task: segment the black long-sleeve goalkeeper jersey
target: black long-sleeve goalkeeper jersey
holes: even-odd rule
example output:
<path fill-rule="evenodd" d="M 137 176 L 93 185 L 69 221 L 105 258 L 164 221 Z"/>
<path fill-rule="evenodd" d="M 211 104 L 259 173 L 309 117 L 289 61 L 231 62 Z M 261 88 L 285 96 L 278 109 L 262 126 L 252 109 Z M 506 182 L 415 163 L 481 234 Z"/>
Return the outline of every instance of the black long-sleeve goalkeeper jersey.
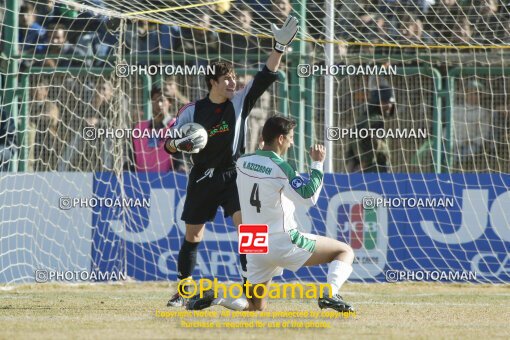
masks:
<path fill-rule="evenodd" d="M 208 141 L 206 147 L 198 153 L 191 156 L 192 163 L 195 167 L 203 169 L 214 168 L 227 168 L 235 166 L 235 162 L 240 155 L 244 153 L 245 143 L 246 120 L 256 101 L 273 82 L 277 80 L 278 73 L 270 71 L 265 65 L 263 70 L 258 72 L 253 79 L 241 90 L 236 92 L 232 99 L 220 104 L 216 104 L 210 101 L 209 96 L 180 108 L 174 128 L 181 128 L 185 123 L 195 122 L 201 124 L 208 132 Z"/>

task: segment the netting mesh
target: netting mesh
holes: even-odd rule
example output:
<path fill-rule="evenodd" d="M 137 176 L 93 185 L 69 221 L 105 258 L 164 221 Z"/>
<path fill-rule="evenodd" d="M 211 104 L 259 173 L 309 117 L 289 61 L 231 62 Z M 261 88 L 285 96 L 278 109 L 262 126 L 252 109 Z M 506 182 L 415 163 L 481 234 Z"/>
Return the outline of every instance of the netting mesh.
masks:
<path fill-rule="evenodd" d="M 494 0 L 384 0 L 342 1 L 334 4 L 332 42 L 325 35 L 328 15 L 325 1 L 252 0 L 248 1 L 87 1 L 21 1 L 15 9 L 0 0 L 2 56 L 2 110 L 11 114 L 13 129 L 6 133 L 6 145 L 14 145 L 11 161 L 2 162 L 2 171 L 18 170 L 18 176 L 1 185 L 0 197 L 10 231 L 0 235 L 0 243 L 16 255 L 19 250 L 37 255 L 42 247 L 48 250 L 36 258 L 4 257 L 9 271 L 0 270 L 0 281 L 27 281 L 26 266 L 71 269 L 125 268 L 136 279 L 175 279 L 177 253 L 185 230 L 180 217 L 185 195 L 186 172 L 191 167 L 186 157 L 162 173 L 136 172 L 135 142 L 128 138 L 85 138 L 84 127 L 128 129 L 150 120 L 160 103 L 151 100 L 151 89 L 158 87 L 168 101 L 162 104 L 165 117 L 171 120 L 181 107 L 208 94 L 202 76 L 139 73 L 119 78 L 114 67 L 120 63 L 131 65 L 203 65 L 218 59 L 233 63 L 237 71 L 238 87 L 242 87 L 265 62 L 273 44 L 270 24 L 281 25 L 289 13 L 300 19 L 301 31 L 280 65 L 280 79 L 258 101 L 248 122 L 247 151 L 255 150 L 264 120 L 275 114 L 292 115 L 300 121 L 295 146 L 288 159 L 303 172 L 310 163 L 305 151 L 310 143 L 325 140 L 328 114 L 337 128 L 354 127 L 378 84 L 387 83 L 394 91 L 397 106 L 393 117 L 382 117 L 386 129 L 427 129 L 426 138 L 386 139 L 388 175 L 367 174 L 359 179 L 338 174 L 350 173 L 348 151 L 353 139 L 346 137 L 332 143 L 333 173 L 326 183 L 323 201 L 309 212 L 300 212 L 299 220 L 305 230 L 330 234 L 349 243 L 353 236 L 336 229 L 335 225 L 357 227 L 352 208 L 344 206 L 358 204 L 363 192 L 378 192 L 386 197 L 442 195 L 455 198 L 455 209 L 446 209 L 378 211 L 377 221 L 360 222 L 363 229 L 378 224 L 377 249 L 358 248 L 357 279 L 368 281 L 378 277 L 384 268 L 436 268 L 470 268 L 473 254 L 488 253 L 485 264 L 494 275 L 508 250 L 508 232 L 490 232 L 476 243 L 478 227 L 506 230 L 510 222 L 504 213 L 492 218 L 478 217 L 476 227 L 460 214 L 480 202 L 487 212 L 506 201 L 494 201 L 507 190 L 510 165 L 508 78 L 508 53 L 510 34 L 510 14 L 507 3 Z M 236 234 L 231 222 L 219 215 L 209 227 L 199 263 L 201 275 L 215 274 L 228 279 L 237 279 L 235 250 Z M 92 218 L 80 215 L 78 223 L 63 226 L 75 214 L 54 207 L 60 196 L 95 197 L 103 195 L 152 196 L 152 207 L 111 210 L 91 207 Z M 326 93 L 327 76 L 297 77 L 298 64 L 375 65 L 397 66 L 397 75 L 340 75 L 333 77 L 333 94 Z M 458 235 L 460 252 L 430 236 L 433 231 L 424 227 L 422 221 L 435 221 L 438 229 Z M 81 261 L 59 249 L 62 242 L 86 243 L 94 250 Z M 30 221 L 42 231 L 37 238 L 21 224 L 20 210 L 30 209 Z M 302 271 L 299 279 L 312 280 L 325 276 L 324 268 Z M 488 200 L 475 201 L 464 189 L 489 190 Z M 63 172 L 83 173 L 83 182 L 94 182 L 81 188 L 74 177 Z M 384 245 L 390 247 L 386 260 L 369 264 L 371 257 L 382 256 Z M 473 243 L 463 249 L 461 233 L 474 236 Z M 424 249 L 433 251 L 407 263 L 409 256 Z M 325 57 L 325 46 L 334 44 L 333 61 Z M 333 112 L 326 112 L 325 101 L 333 95 Z M 475 180 L 469 176 L 488 173 L 498 176 Z M 91 231 L 89 236 L 75 232 L 81 227 Z M 344 191 L 353 193 L 340 201 L 335 201 Z M 503 281 L 509 278 L 500 273 L 493 281 Z M 57 240 L 52 234 L 55 229 L 61 234 Z M 31 196 L 29 205 L 21 198 Z M 112 231 L 119 222 L 123 227 Z M 30 180 L 20 175 L 30 173 Z"/>

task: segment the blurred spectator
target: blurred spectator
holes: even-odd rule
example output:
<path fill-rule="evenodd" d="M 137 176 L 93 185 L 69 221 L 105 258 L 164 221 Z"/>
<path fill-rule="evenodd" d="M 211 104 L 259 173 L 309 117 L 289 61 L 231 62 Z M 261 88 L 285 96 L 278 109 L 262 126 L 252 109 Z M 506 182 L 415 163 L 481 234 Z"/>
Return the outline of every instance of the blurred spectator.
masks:
<path fill-rule="evenodd" d="M 72 5 L 59 3 L 55 2 L 53 9 L 53 15 L 55 16 L 52 25 L 60 25 L 66 28 L 67 35 L 67 39 L 74 44 L 78 35 L 84 30 L 89 29 L 83 22 L 79 22 L 78 18 L 80 14 L 80 8 L 79 4 Z"/>
<path fill-rule="evenodd" d="M 420 19 L 413 16 L 409 15 L 402 18 L 401 25 L 401 29 L 400 33 L 405 40 L 405 43 L 412 44 L 417 44 L 422 43 L 423 29 L 423 25 Z"/>
<path fill-rule="evenodd" d="M 0 172 L 6 172 L 13 169 L 13 158 L 15 158 L 17 154 L 17 142 L 15 121 L 5 110 L 0 110 Z"/>
<path fill-rule="evenodd" d="M 498 17 L 498 4 L 497 0 L 482 0 L 474 3 L 470 10 L 469 17 L 473 19 L 474 32 L 473 37 L 477 43 L 487 45 L 496 44 L 500 44 L 504 35 L 504 27 Z"/>
<path fill-rule="evenodd" d="M 280 20 L 275 21 L 272 17 L 269 20 L 273 23 L 277 25 L 277 26 L 283 24 L 288 16 L 289 16 L 292 10 L 292 7 L 289 0 L 273 0 L 272 5 L 272 9 L 271 11 L 274 16 Z"/>
<path fill-rule="evenodd" d="M 47 32 L 45 28 L 38 23 L 35 8 L 30 2 L 25 4 L 20 7 L 20 20 L 19 22 L 20 26 L 19 35 L 20 49 L 21 53 L 26 53 L 31 51 L 35 51 L 35 53 L 43 53 L 45 48 L 44 45 L 45 39 Z"/>
<path fill-rule="evenodd" d="M 252 9 L 254 13 L 260 13 L 264 12 L 269 11 L 272 1 L 270 0 L 244 0 L 246 1 L 242 1 Z"/>
<path fill-rule="evenodd" d="M 348 40 L 353 40 L 352 38 L 360 34 L 367 28 L 364 23 L 373 19 L 375 13 L 369 12 L 367 1 L 348 1 L 339 4 L 338 12 L 334 15 L 338 18 L 334 20 L 339 23 L 335 27 L 336 33 L 342 38 Z M 316 11 L 324 12 L 326 7 L 324 1 L 321 8 L 320 6 Z M 318 24 L 324 30 L 325 21 L 323 21 Z"/>
<path fill-rule="evenodd" d="M 379 12 L 388 15 L 388 20 L 393 21 L 394 17 L 398 17 L 404 14 L 420 16 L 427 14 L 431 6 L 434 5 L 436 0 L 379 0 Z"/>
<path fill-rule="evenodd" d="M 400 0 L 380 0 L 379 2 L 378 13 L 380 13 L 388 23 L 390 27 L 399 27 L 399 17 L 403 15 L 406 11 L 406 9 L 403 5 Z M 403 0 L 401 1 L 407 1 Z"/>
<path fill-rule="evenodd" d="M 454 148 L 453 152 L 461 158 L 471 155 L 486 152 L 484 148 L 484 142 L 492 139 L 491 128 L 492 112 L 484 108 L 480 104 L 480 97 L 484 91 L 484 87 L 479 81 L 473 80 L 466 82 L 463 89 L 463 93 L 457 94 L 457 99 L 452 111 L 453 115 L 453 142 Z"/>
<path fill-rule="evenodd" d="M 49 19 L 54 17 L 55 13 L 54 14 L 55 4 L 56 0 L 40 0 L 35 4 L 35 8 L 36 12 L 40 15 L 37 18 L 38 23 L 42 25 L 43 26 L 50 23 Z"/>
<path fill-rule="evenodd" d="M 435 41 L 441 44 L 466 44 L 471 43 L 471 29 L 468 18 L 464 16 L 462 7 L 457 0 L 437 0 L 435 5 L 431 9 L 424 28 L 433 36 Z"/>
<path fill-rule="evenodd" d="M 495 112 L 492 118 L 493 118 L 490 124 L 492 130 L 491 133 L 495 142 L 497 148 L 497 152 L 501 154 L 508 154 L 508 151 L 504 150 L 510 148 L 510 97 L 505 93 L 503 96 L 503 102 L 495 107 Z"/>
<path fill-rule="evenodd" d="M 293 10 L 289 0 L 250 0 L 243 3 L 251 7 L 253 15 L 253 21 L 252 26 L 258 31 L 262 31 L 271 32 L 271 24 L 273 23 L 280 27 L 291 12 Z"/>
<path fill-rule="evenodd" d="M 101 82 L 94 92 L 90 102 L 85 111 L 84 116 L 85 120 L 89 126 L 99 126 L 102 119 L 109 119 L 108 114 L 113 110 L 112 106 L 114 97 L 113 87 L 110 81 Z"/>
<path fill-rule="evenodd" d="M 234 15 L 234 17 L 238 18 L 239 24 L 237 27 L 241 29 L 243 33 L 251 33 L 252 31 L 252 23 L 253 19 L 251 10 L 248 6 L 244 5 L 241 5 L 236 7 L 236 11 Z"/>
<path fill-rule="evenodd" d="M 78 66 L 81 64 L 79 60 L 73 60 L 73 56 L 75 49 L 73 45 L 67 40 L 67 32 L 64 26 L 60 24 L 57 24 L 52 27 L 48 33 L 48 43 L 45 52 L 47 58 L 42 62 L 44 67 L 61 67 Z"/>
<path fill-rule="evenodd" d="M 130 121 L 126 98 L 120 98 L 120 107 L 117 107 L 114 102 L 114 90 L 110 81 L 98 82 L 96 89 L 89 103 L 86 104 L 83 114 L 79 116 L 75 113 L 71 111 L 71 119 L 69 123 L 71 129 L 71 137 L 70 141 L 66 146 L 63 156 L 59 159 L 58 168 L 59 171 L 69 171 L 73 170 L 88 171 L 107 171 L 112 170 L 115 162 L 114 155 L 115 144 L 113 139 L 102 136 L 103 138 L 84 136 L 84 128 L 99 131 L 96 129 L 127 128 Z M 124 152 L 125 159 L 122 159 L 122 165 L 128 164 L 128 153 Z M 123 140 L 122 147 L 127 148 L 129 144 L 128 140 Z"/>
<path fill-rule="evenodd" d="M 261 46 L 262 40 L 260 41 L 252 35 L 253 31 L 252 22 L 253 24 L 253 15 L 251 9 L 247 6 L 243 4 L 236 6 L 230 10 L 229 15 L 230 20 L 229 27 L 233 32 L 238 32 L 241 34 L 220 33 L 219 37 L 221 42 L 220 47 L 220 53 L 229 55 L 234 54 L 242 54 L 257 53 L 259 48 L 268 47 L 273 48 L 271 39 L 262 39 L 267 41 L 267 45 Z"/>
<path fill-rule="evenodd" d="M 413 14 L 418 17 L 417 18 L 421 20 L 428 14 L 430 9 L 438 0 L 407 0 L 408 12 Z"/>
<path fill-rule="evenodd" d="M 62 25 L 67 30 L 67 40 L 72 44 L 83 44 L 84 37 L 90 36 L 94 36 L 94 34 L 106 19 L 105 17 L 94 12 L 84 10 L 79 4 L 69 5 L 58 3 L 54 0 L 45 0 L 36 2 L 36 10 L 38 14 L 37 20 L 42 26 L 47 27 L 57 25 Z M 88 2 L 99 8 L 103 7 L 102 0 L 89 0 Z"/>
<path fill-rule="evenodd" d="M 163 91 L 164 96 L 170 100 L 170 107 L 169 112 L 172 113 L 172 112 L 177 113 L 179 109 L 191 101 L 182 93 L 180 91 L 176 82 L 173 77 L 168 79 L 164 82 Z"/>
<path fill-rule="evenodd" d="M 60 112 L 58 106 L 53 102 L 49 100 L 49 84 L 46 79 L 42 79 L 38 82 L 38 86 L 34 90 L 34 99 L 29 108 L 29 115 L 28 140 L 29 150 L 28 171 L 56 171 L 58 158 L 61 152 L 62 142 L 59 133 Z"/>
<path fill-rule="evenodd" d="M 337 10 L 335 22 L 339 23 L 335 27 L 336 39 L 344 40 L 350 42 L 357 41 L 377 43 L 388 42 L 393 40 L 388 36 L 397 34 L 396 25 L 388 20 L 393 12 L 387 11 L 384 2 L 378 9 L 376 1 L 368 0 L 362 0 L 354 2 L 343 2 Z M 387 48 L 354 45 L 348 48 L 350 53 L 373 54 L 373 53 L 384 54 Z M 324 11 L 324 6 L 318 10 Z M 319 24 L 324 27 L 325 22 Z"/>
<path fill-rule="evenodd" d="M 451 44 L 466 45 L 470 45 L 475 43 L 473 39 L 473 29 L 471 24 L 468 18 L 461 18 L 459 22 L 454 25 L 452 30 L 453 36 L 447 41 Z M 470 50 L 466 50 L 466 52 L 468 51 Z"/>
<path fill-rule="evenodd" d="M 260 107 L 253 108 L 249 116 L 248 124 L 247 137 L 247 141 L 246 152 L 249 153 L 254 152 L 259 144 L 262 133 L 262 129 L 265 122 L 269 116 L 270 111 L 270 107 L 271 97 L 270 93 L 266 91 L 260 98 Z"/>
<path fill-rule="evenodd" d="M 510 0 L 503 0 L 499 7 L 499 17 L 503 25 L 503 30 L 504 30 L 503 34 L 504 38 L 503 39 L 503 43 L 508 44 L 510 43 Z"/>
<path fill-rule="evenodd" d="M 173 26 L 159 24 L 150 33 L 150 40 L 156 42 L 160 49 L 160 53 L 167 53 L 175 49 L 180 45 L 181 41 L 181 30 L 179 26 Z"/>
<path fill-rule="evenodd" d="M 370 133 L 367 138 L 356 138 L 351 140 L 347 147 L 347 151 L 345 156 L 347 172 L 391 172 L 390 158 L 390 154 L 388 146 L 385 140 L 374 137 L 370 139 Z M 367 110 L 357 117 L 355 126 L 350 128 L 355 130 L 359 133 L 361 129 L 385 129 L 385 119 L 394 115 L 395 109 L 395 97 L 392 89 L 386 81 L 381 81 L 377 89 L 371 91 L 369 100 L 367 104 Z"/>
<path fill-rule="evenodd" d="M 242 2 L 250 7 L 254 15 L 255 23 L 258 24 L 265 20 L 266 22 L 272 15 L 271 11 L 272 1 L 270 0 L 247 0 Z"/>
<path fill-rule="evenodd" d="M 400 36 L 398 40 L 405 45 L 419 45 L 428 44 L 430 41 L 430 37 L 424 32 L 423 28 L 423 24 L 421 20 L 416 17 L 411 15 L 408 15 L 403 17 L 400 23 Z M 404 49 L 404 53 L 416 53 L 417 49 L 412 47 Z"/>
<path fill-rule="evenodd" d="M 195 55 L 200 55 L 206 53 L 216 53 L 218 50 L 218 44 L 219 40 L 218 33 L 211 31 L 211 16 L 209 12 L 205 10 L 203 10 L 195 14 L 194 20 L 198 23 L 200 28 L 194 28 L 192 29 L 186 28 L 182 30 L 182 44 L 185 52 Z"/>
<path fill-rule="evenodd" d="M 153 45 L 149 45 L 149 22 L 144 20 L 134 21 L 128 28 L 126 35 L 126 46 L 130 54 L 134 55 L 138 53 L 147 53 L 147 52 L 157 48 L 157 46 Z"/>
<path fill-rule="evenodd" d="M 341 29 L 339 33 L 341 37 L 345 37 L 345 40 L 369 41 L 373 43 L 380 43 L 392 41 L 391 35 L 395 36 L 398 32 L 392 26 L 388 26 L 386 19 L 382 16 L 378 14 L 365 14 L 351 20 L 347 27 Z M 376 52 L 381 54 L 386 53 L 387 48 L 367 46 L 354 46 L 349 48 L 349 52 L 356 53 L 372 54 Z"/>
<path fill-rule="evenodd" d="M 180 32 L 180 28 L 176 26 L 160 25 L 150 23 L 147 21 L 142 20 L 138 21 L 135 21 L 129 28 L 126 34 L 126 44 L 130 53 L 132 54 L 141 53 L 143 54 L 152 53 L 160 55 L 166 51 L 171 51 L 179 45 Z"/>
<path fill-rule="evenodd" d="M 55 8 L 56 4 L 56 0 L 45 0 L 39 1 L 35 4 L 35 9 L 38 14 L 37 18 L 37 22 L 44 27 L 48 27 L 51 25 L 58 24 L 61 18 L 60 14 Z"/>
<path fill-rule="evenodd" d="M 336 46 L 337 52 L 335 58 L 336 61 L 343 61 L 347 57 L 348 51 L 348 46 L 347 42 L 341 39 L 337 41 L 337 48 Z"/>
<path fill-rule="evenodd" d="M 473 29 L 469 18 L 465 13 L 460 1 L 458 0 L 441 0 L 433 8 L 432 25 L 429 30 L 438 42 L 444 44 L 465 45 L 474 44 L 473 35 Z M 466 49 L 462 51 L 468 52 L 470 50 Z"/>
<path fill-rule="evenodd" d="M 325 30 L 324 25 L 325 21 L 325 8 L 326 8 L 324 0 L 317 0 L 313 1 L 307 1 L 306 5 L 307 7 L 307 20 L 308 26 L 307 28 L 310 35 L 315 39 L 324 39 Z M 341 25 L 341 18 L 339 18 L 337 13 L 334 13 L 337 17 L 336 21 L 337 23 L 336 27 Z M 345 13 L 342 13 L 341 17 L 345 17 L 342 15 Z"/>
<path fill-rule="evenodd" d="M 248 126 L 246 133 L 246 153 L 251 153 L 255 151 L 259 144 L 264 124 L 269 116 L 270 112 L 271 96 L 269 92 L 265 91 L 260 98 L 259 101 L 249 114 L 247 122 Z M 239 76 L 236 85 L 237 91 L 241 90 L 253 77 L 250 75 L 242 75 L 244 76 Z"/>
<path fill-rule="evenodd" d="M 164 142 L 166 139 L 163 131 L 160 138 L 134 138 L 133 141 L 134 158 L 137 171 L 154 172 L 163 172 L 173 171 L 185 172 L 185 167 L 182 158 L 182 153 L 178 153 L 174 155 L 169 155 L 164 149 Z M 165 96 L 160 88 L 153 88 L 151 92 L 152 110 L 152 119 L 140 122 L 136 124 L 135 128 L 141 131 L 152 131 L 157 130 L 168 131 L 175 122 L 175 118 L 170 117 L 169 113 L 170 103 L 169 99 Z"/>
<path fill-rule="evenodd" d="M 103 21 L 96 31 L 94 32 L 94 36 L 92 42 L 92 47 L 93 53 L 96 58 L 95 64 L 98 66 L 102 66 L 109 58 L 114 58 L 115 51 L 115 47 L 118 43 L 118 39 L 119 31 L 120 20 L 116 18 L 110 18 L 107 20 Z"/>

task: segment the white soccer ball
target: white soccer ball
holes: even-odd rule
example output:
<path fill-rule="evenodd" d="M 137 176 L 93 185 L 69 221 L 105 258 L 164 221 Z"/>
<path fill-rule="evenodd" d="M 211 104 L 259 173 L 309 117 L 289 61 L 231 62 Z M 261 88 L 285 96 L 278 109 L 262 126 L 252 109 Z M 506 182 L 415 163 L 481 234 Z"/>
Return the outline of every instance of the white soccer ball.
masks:
<path fill-rule="evenodd" d="M 196 147 L 189 153 L 197 153 L 205 147 L 207 143 L 208 139 L 208 134 L 205 128 L 201 125 L 197 123 L 193 122 L 189 123 L 187 123 L 182 126 L 181 130 L 186 137 L 193 136 L 193 138 L 195 138 L 201 136 L 203 137 L 203 141 L 199 144 L 194 146 Z"/>

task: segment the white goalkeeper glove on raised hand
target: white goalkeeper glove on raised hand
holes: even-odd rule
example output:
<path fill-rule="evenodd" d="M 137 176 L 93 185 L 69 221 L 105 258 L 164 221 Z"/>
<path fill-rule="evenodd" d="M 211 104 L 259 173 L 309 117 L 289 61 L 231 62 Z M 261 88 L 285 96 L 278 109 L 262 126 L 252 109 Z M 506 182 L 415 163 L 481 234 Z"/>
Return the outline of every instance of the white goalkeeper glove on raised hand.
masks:
<path fill-rule="evenodd" d="M 178 151 L 186 153 L 199 153 L 200 149 L 204 147 L 204 137 L 199 134 L 199 132 L 190 135 L 179 139 L 168 139 L 165 143 L 165 150 L 169 153 L 171 153 L 168 145 L 174 148 Z"/>
<path fill-rule="evenodd" d="M 281 53 L 285 52 L 286 47 L 291 43 L 297 33 L 299 28 L 298 21 L 295 17 L 289 15 L 286 20 L 281 29 L 280 29 L 273 23 L 271 26 L 275 41 L 274 48 L 277 52 Z"/>

